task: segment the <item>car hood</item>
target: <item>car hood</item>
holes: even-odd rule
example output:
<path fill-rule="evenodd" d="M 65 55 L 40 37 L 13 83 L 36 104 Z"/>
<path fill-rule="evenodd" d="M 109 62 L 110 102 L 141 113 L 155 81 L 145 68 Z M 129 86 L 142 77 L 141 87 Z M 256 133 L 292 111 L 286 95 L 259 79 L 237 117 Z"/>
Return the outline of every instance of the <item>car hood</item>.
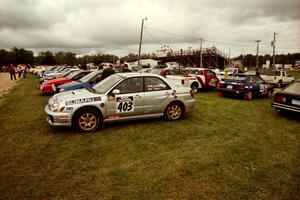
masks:
<path fill-rule="evenodd" d="M 93 98 L 99 98 L 100 96 L 101 95 L 97 94 L 91 92 L 86 89 L 78 89 L 80 90 L 76 90 L 64 92 L 56 94 L 52 97 L 52 99 L 56 99 L 60 102 L 78 101 L 78 103 L 80 103 L 91 102 Z"/>
<path fill-rule="evenodd" d="M 73 81 L 71 82 L 60 85 L 57 87 L 58 89 L 63 88 L 67 88 L 81 85 L 82 83 L 81 82 Z"/>
<path fill-rule="evenodd" d="M 52 80 L 46 81 L 42 84 L 46 85 L 50 85 L 55 84 L 59 82 L 69 81 L 71 79 L 63 78 L 57 78 Z"/>

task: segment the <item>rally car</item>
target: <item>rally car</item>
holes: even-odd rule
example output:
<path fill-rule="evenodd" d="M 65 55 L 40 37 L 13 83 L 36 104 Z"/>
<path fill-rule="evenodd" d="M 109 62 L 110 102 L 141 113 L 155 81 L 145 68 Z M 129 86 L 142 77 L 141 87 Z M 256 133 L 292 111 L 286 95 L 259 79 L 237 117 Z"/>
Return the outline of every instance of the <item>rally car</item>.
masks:
<path fill-rule="evenodd" d="M 177 120 L 187 115 L 193 108 L 195 104 L 195 100 L 191 89 L 187 87 L 181 87 L 177 86 L 169 80 L 159 75 L 146 73 L 121 73 L 112 75 L 105 79 L 88 90 L 83 89 L 59 93 L 50 98 L 45 108 L 48 124 L 55 126 L 71 126 L 80 131 L 85 132 L 89 132 L 96 131 L 100 125 L 104 125 L 106 122 L 128 120 L 134 120 L 138 119 L 160 117 L 164 116 L 169 121 Z"/>
<path fill-rule="evenodd" d="M 246 100 L 250 100 L 255 96 L 260 96 L 271 97 L 273 92 L 273 85 L 267 83 L 258 75 L 236 74 L 237 75 L 227 77 L 222 82 L 221 80 L 217 89 L 218 93 L 218 96 L 226 96 L 228 95 L 242 97 Z"/>
<path fill-rule="evenodd" d="M 80 71 L 75 71 L 66 76 L 67 77 L 58 78 L 51 80 L 43 82 L 40 86 L 40 90 L 44 93 L 53 93 L 56 91 L 56 87 L 59 85 L 64 84 L 70 82 L 74 80 L 78 80 L 83 77 L 89 73 L 90 73 L 90 71 L 82 70 L 78 70 Z"/>

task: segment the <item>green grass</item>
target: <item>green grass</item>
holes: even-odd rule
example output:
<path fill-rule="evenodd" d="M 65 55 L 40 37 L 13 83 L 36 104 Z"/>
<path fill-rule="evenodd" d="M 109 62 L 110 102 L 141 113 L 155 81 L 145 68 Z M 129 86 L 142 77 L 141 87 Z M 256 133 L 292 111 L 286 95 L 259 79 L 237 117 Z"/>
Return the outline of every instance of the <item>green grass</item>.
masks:
<path fill-rule="evenodd" d="M 0 199 L 299 199 L 300 191 L 300 120 L 295 117 L 280 116 L 270 105 L 272 99 L 256 99 L 249 101 L 218 97 L 215 92 L 202 92 L 196 94 L 197 105 L 188 119 L 175 122 L 167 122 L 161 119 L 111 124 L 106 128 L 92 134 L 79 134 L 68 128 L 54 128 L 49 126 L 45 120 L 44 108 L 49 97 L 40 95 L 36 78 L 30 75 L 29 80 L 22 80 L 7 96 L 0 109 Z"/>
<path fill-rule="evenodd" d="M 288 74 L 292 75 L 296 80 L 299 79 L 300 79 L 300 71 L 289 71 Z"/>

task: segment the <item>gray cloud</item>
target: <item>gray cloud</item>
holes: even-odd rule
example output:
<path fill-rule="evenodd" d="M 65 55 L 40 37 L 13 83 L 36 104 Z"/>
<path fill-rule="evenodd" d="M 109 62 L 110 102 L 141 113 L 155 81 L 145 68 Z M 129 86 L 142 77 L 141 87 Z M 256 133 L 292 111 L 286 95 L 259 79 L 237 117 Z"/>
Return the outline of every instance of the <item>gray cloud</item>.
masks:
<path fill-rule="evenodd" d="M 226 52 L 230 49 L 234 55 L 245 52 L 253 53 L 255 49 L 254 39 L 262 39 L 262 52 L 268 53 L 273 32 L 279 32 L 278 43 L 284 52 L 289 48 L 299 48 L 299 27 L 300 23 L 299 0 L 254 0 L 250 1 L 236 0 L 219 1 L 215 0 L 192 0 L 188 1 L 174 0 L 161 1 L 157 0 L 146 1 L 130 0 L 126 1 L 120 0 L 58 0 L 54 1 L 42 0 L 0 0 L 0 48 L 11 48 L 15 46 L 20 47 L 34 49 L 35 52 L 46 49 L 65 50 L 69 49 L 80 54 L 93 52 L 97 49 L 103 51 L 119 53 L 137 52 L 140 31 L 141 19 L 147 15 L 148 19 L 145 24 L 143 52 L 152 52 L 164 45 L 168 45 L 177 49 L 190 47 L 199 48 L 199 37 L 205 38 L 204 45 L 209 46 L 215 45 Z M 249 44 L 248 46 L 236 45 L 234 44 Z M 300 51 L 296 49 L 290 51 Z"/>

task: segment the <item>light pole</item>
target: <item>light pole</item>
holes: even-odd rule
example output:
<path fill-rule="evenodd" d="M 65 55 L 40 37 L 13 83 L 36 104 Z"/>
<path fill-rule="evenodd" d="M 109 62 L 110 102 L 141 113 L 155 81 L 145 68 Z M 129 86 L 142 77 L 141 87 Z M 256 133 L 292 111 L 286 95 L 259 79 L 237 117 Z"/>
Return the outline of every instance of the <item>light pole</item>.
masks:
<path fill-rule="evenodd" d="M 259 55 L 259 42 L 261 42 L 261 40 L 256 40 L 255 42 L 257 43 L 257 47 L 256 60 L 256 69 L 258 69 Z"/>
<path fill-rule="evenodd" d="M 147 20 L 147 17 L 146 17 L 142 19 L 141 29 L 140 38 L 139 47 L 138 62 L 138 66 L 140 66 L 140 62 L 141 48 L 142 42 L 143 32 L 144 24 L 144 20 Z"/>

